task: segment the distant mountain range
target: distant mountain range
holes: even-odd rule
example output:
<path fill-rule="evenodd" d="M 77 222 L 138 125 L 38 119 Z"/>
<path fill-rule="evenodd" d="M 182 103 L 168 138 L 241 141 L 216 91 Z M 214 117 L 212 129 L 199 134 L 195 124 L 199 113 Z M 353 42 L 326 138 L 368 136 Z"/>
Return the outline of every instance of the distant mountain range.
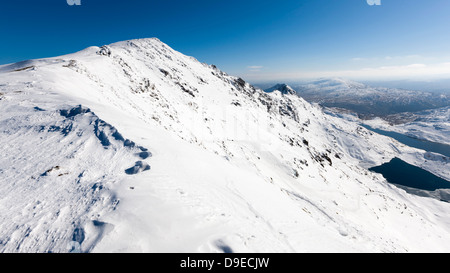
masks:
<path fill-rule="evenodd" d="M 346 109 L 357 113 L 359 117 L 365 119 L 372 118 L 376 116 L 381 117 L 406 112 L 414 112 L 450 106 L 450 95 L 432 92 L 416 91 L 384 87 L 374 87 L 359 82 L 338 78 L 332 78 L 330 79 L 321 79 L 290 87 L 285 84 L 278 84 L 271 88 L 265 89 L 266 92 L 270 92 L 280 87 L 295 90 L 299 96 L 310 102 L 318 103 L 322 106 L 340 108 Z"/>

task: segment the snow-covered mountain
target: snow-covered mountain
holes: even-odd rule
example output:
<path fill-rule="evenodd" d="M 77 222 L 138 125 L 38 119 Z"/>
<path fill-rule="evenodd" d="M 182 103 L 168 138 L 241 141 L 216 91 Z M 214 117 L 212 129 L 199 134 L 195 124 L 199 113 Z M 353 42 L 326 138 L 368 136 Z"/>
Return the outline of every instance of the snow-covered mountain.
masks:
<path fill-rule="evenodd" d="M 436 108 L 444 107 L 450 105 L 450 97 L 445 94 L 441 94 L 430 92 L 414 91 L 394 88 L 378 87 L 374 87 L 350 80 L 338 78 L 322 79 L 293 87 L 298 93 L 298 94 L 310 102 L 317 102 L 324 106 L 342 108 L 351 110 L 357 113 L 363 118 L 371 118 L 375 116 L 382 117 L 388 115 L 404 112 L 413 112 Z"/>
<path fill-rule="evenodd" d="M 269 93 L 271 92 L 278 91 L 282 93 L 284 95 L 291 95 L 296 94 L 296 91 L 289 86 L 285 84 L 277 84 L 273 86 L 270 88 L 264 90 Z"/>
<path fill-rule="evenodd" d="M 388 183 L 381 175 L 370 172 L 367 168 L 387 162 L 395 156 L 450 180 L 450 169 L 447 162 L 427 160 L 425 151 L 410 148 L 384 136 L 375 134 L 350 121 L 324 114 L 320 108 L 297 96 L 276 91 L 267 93 L 248 84 L 243 79 L 227 75 L 213 65 L 208 65 L 175 51 L 157 39 L 142 39 L 121 42 L 101 47 L 91 47 L 73 54 L 0 66 L 0 252 L 446 252 L 450 250 L 450 203 L 412 195 Z"/>

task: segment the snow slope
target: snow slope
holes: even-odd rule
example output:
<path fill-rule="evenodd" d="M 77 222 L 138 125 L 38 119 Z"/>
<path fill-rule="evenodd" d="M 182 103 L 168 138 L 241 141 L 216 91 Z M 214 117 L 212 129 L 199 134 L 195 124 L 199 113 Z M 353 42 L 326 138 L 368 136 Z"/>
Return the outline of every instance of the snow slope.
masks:
<path fill-rule="evenodd" d="M 407 147 L 389 138 L 372 133 L 354 122 L 324 114 L 320 107 L 308 103 L 298 96 L 277 91 L 266 93 L 237 78 L 175 51 L 156 38 L 125 41 L 101 47 L 92 47 L 70 55 L 0 66 L 0 190 L 0 251 L 5 252 L 446 252 L 450 250 L 450 204 L 409 194 L 387 183 L 381 176 L 366 169 L 397 157 L 450 179 L 449 163 L 426 160 L 424 151 Z"/>

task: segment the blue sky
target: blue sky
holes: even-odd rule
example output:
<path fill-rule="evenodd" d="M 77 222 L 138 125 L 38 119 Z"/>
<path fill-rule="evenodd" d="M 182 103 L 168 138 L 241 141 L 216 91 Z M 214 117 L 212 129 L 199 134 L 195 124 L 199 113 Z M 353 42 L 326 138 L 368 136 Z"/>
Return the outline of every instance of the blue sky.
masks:
<path fill-rule="evenodd" d="M 0 9 L 0 65 L 27 59 L 49 57 L 71 53 L 93 45 L 100 46 L 118 41 L 137 38 L 156 37 L 182 53 L 193 56 L 201 61 L 216 65 L 228 73 L 254 82 L 270 80 L 290 80 L 334 76 L 358 79 L 450 78 L 450 0 L 381 0 L 380 6 L 369 6 L 365 0 L 285 0 L 281 1 L 251 0 L 185 0 L 181 1 L 175 0 L 81 0 L 81 6 L 69 6 L 65 0 L 15 0 L 2 2 Z"/>

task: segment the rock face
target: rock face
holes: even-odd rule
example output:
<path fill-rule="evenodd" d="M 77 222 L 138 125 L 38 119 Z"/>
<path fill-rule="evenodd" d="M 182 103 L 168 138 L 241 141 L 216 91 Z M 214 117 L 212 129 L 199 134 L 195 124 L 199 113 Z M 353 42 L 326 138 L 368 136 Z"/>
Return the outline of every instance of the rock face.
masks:
<path fill-rule="evenodd" d="M 213 65 L 201 63 L 172 49 L 157 39 L 142 39 L 121 42 L 101 47 L 92 47 L 70 55 L 0 66 L 0 193 L 0 252 L 306 252 L 371 252 L 450 251 L 448 213 L 450 204 L 412 195 L 387 183 L 381 175 L 370 172 L 368 168 L 397 157 L 448 178 L 448 162 L 427 160 L 422 151 L 407 147 L 389 138 L 375 134 L 350 121 L 324 114 L 321 108 L 295 95 L 288 86 L 279 86 L 272 93 L 259 90 L 240 78 L 228 75 Z"/>

